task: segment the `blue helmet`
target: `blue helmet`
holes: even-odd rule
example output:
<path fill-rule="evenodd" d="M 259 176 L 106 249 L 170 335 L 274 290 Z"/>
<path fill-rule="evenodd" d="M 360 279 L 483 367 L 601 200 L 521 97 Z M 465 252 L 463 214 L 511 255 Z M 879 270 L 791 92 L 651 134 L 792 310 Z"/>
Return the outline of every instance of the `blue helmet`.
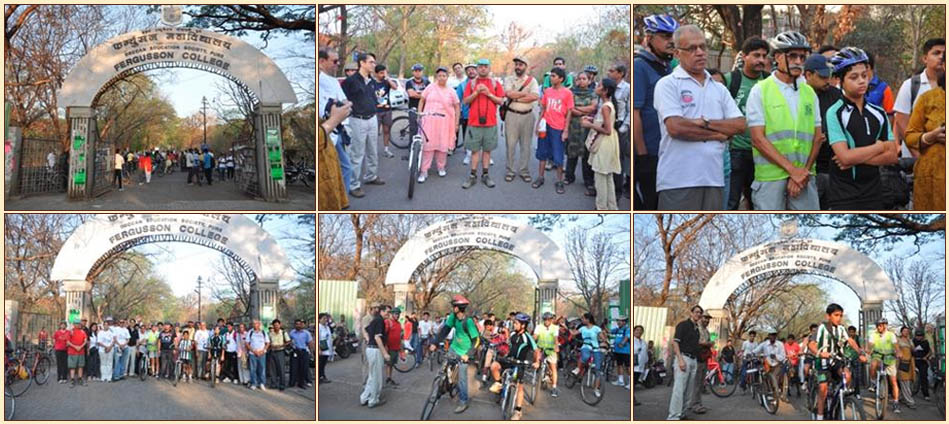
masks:
<path fill-rule="evenodd" d="M 830 60 L 833 67 L 834 73 L 838 73 L 849 66 L 860 63 L 868 63 L 869 61 L 868 57 L 864 50 L 854 47 L 845 47 L 836 53 Z"/>
<path fill-rule="evenodd" d="M 653 15 L 645 17 L 644 22 L 645 26 L 644 30 L 648 33 L 674 33 L 679 27 L 678 22 L 670 16 L 666 15 Z"/>
<path fill-rule="evenodd" d="M 531 319 L 530 316 L 522 312 L 515 315 L 515 320 L 521 322 L 525 324 L 529 323 Z"/>

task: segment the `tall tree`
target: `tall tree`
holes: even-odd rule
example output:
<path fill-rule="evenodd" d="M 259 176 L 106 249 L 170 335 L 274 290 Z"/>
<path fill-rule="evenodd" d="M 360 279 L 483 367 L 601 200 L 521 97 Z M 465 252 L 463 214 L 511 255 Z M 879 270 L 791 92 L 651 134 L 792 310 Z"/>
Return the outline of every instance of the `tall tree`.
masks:
<path fill-rule="evenodd" d="M 268 40 L 276 33 L 285 34 L 296 32 L 304 34 L 309 41 L 314 39 L 316 30 L 315 9 L 314 5 L 205 5 L 201 6 L 188 6 L 182 13 L 192 18 L 186 25 L 191 27 L 212 28 L 225 33 L 237 36 L 244 36 L 250 31 L 259 32 L 261 39 Z M 157 11 L 157 6 L 152 8 Z"/>

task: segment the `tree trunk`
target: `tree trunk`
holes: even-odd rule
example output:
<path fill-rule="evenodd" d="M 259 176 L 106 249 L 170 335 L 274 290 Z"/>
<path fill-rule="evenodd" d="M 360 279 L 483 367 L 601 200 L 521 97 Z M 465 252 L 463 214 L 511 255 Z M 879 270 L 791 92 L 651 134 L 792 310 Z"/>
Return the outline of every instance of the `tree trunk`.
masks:
<path fill-rule="evenodd" d="M 352 224 L 354 229 L 355 245 L 355 249 L 352 268 L 348 278 L 350 280 L 355 280 L 360 271 L 362 253 L 364 241 L 365 227 L 362 226 L 361 217 L 359 214 L 353 214 L 351 217 Z"/>
<path fill-rule="evenodd" d="M 399 77 L 406 75 L 405 70 L 406 43 L 406 39 L 405 35 L 408 30 L 408 25 L 409 15 L 406 11 L 407 6 L 399 6 L 402 13 L 401 18 L 401 29 L 402 37 L 400 41 L 399 68 Z"/>
<path fill-rule="evenodd" d="M 340 5 L 340 15 L 341 17 L 340 28 L 339 53 L 344 61 L 348 54 L 346 50 L 348 43 L 348 10 L 346 5 Z M 337 67 L 337 75 L 333 76 L 339 76 L 340 67 Z"/>

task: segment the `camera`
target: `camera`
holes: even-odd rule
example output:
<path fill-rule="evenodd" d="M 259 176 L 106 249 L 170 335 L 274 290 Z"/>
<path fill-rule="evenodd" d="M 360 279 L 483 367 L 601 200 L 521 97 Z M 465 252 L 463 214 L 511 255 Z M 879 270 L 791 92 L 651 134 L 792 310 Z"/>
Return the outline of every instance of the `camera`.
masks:
<path fill-rule="evenodd" d="M 480 116 L 478 119 L 479 124 L 482 125 L 486 125 L 486 117 L 484 116 Z"/>

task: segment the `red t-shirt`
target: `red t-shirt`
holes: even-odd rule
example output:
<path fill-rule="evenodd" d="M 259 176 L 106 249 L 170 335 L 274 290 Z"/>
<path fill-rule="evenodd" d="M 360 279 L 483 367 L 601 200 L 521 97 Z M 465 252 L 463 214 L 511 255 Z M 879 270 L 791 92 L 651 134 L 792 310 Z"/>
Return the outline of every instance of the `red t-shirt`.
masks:
<path fill-rule="evenodd" d="M 67 345 L 66 343 L 70 335 L 70 331 L 65 329 L 57 330 L 54 334 L 54 350 L 67 350 Z"/>
<path fill-rule="evenodd" d="M 141 161 L 142 163 L 143 169 L 148 172 L 152 172 L 152 161 L 150 157 L 148 156 L 144 156 Z"/>
<path fill-rule="evenodd" d="M 497 105 L 485 95 L 479 94 L 472 102 L 469 106 L 469 120 L 468 125 L 474 127 L 492 127 L 497 125 Z M 480 84 L 485 85 L 494 96 L 501 97 L 505 96 L 501 83 L 490 78 L 480 78 L 480 77 L 471 82 L 467 83 L 464 88 L 463 97 L 467 98 L 476 91 L 474 89 Z M 478 118 L 485 115 L 486 119 L 485 124 L 480 124 Z"/>
<path fill-rule="evenodd" d="M 411 340 L 413 328 L 412 321 L 407 320 L 404 325 L 404 334 L 403 338 L 406 340 Z"/>
<path fill-rule="evenodd" d="M 786 355 L 790 362 L 792 366 L 797 366 L 799 356 L 801 352 L 801 348 L 800 344 L 796 343 L 787 343 L 786 341 L 785 346 Z"/>
<path fill-rule="evenodd" d="M 552 87 L 544 89 L 541 103 L 545 108 L 543 117 L 546 121 L 548 127 L 558 130 L 564 130 L 566 127 L 566 116 L 569 110 L 575 107 L 572 91 L 561 86 L 558 90 Z"/>
<path fill-rule="evenodd" d="M 393 319 L 385 320 L 385 328 L 386 334 L 385 341 L 386 347 L 390 350 L 400 350 L 401 348 L 402 328 L 400 323 Z"/>
<path fill-rule="evenodd" d="M 85 332 L 81 329 L 74 329 L 69 335 L 69 342 L 73 345 L 81 345 L 87 340 L 87 336 Z M 67 355 L 81 355 L 85 353 L 85 348 L 78 350 L 71 346 L 67 346 Z"/>

